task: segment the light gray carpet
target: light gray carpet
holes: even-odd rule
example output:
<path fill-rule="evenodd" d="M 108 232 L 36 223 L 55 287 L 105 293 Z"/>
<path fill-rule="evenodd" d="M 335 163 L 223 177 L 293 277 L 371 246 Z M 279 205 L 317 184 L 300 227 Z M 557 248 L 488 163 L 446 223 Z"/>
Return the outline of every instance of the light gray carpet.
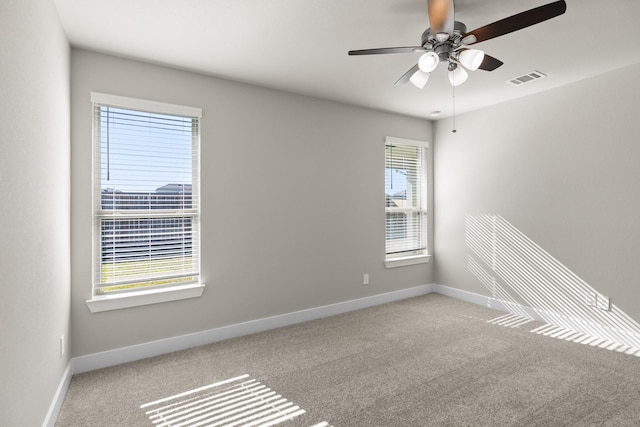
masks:
<path fill-rule="evenodd" d="M 640 357 L 633 356 L 538 335 L 528 331 L 541 325 L 533 322 L 512 329 L 487 322 L 503 313 L 435 294 L 419 297 L 166 355 L 74 376 L 56 426 L 152 426 L 152 421 L 141 405 L 246 374 L 306 412 L 280 426 L 311 426 L 325 421 L 336 427 L 375 426 L 640 426 Z M 186 421 L 186 427 L 197 423 Z"/>

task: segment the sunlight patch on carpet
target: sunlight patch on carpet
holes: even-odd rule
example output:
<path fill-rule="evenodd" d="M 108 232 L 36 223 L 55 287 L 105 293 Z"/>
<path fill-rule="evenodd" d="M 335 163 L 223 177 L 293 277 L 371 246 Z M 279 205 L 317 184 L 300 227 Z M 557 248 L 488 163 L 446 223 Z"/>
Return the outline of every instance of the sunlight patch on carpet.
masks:
<path fill-rule="evenodd" d="M 233 427 L 237 426 L 252 427 L 263 427 L 274 426 L 293 419 L 307 412 L 259 382 L 246 375 L 236 377 L 160 399 L 140 406 L 153 424 L 158 427 L 193 427 L 208 426 Z M 322 422 L 314 425 L 314 427 L 330 427 L 328 423 Z"/>
<path fill-rule="evenodd" d="M 546 324 L 532 330 L 531 332 L 537 334 L 591 346 L 636 356 L 640 357 L 640 349 L 621 343 L 565 328 L 549 324 Z"/>
<path fill-rule="evenodd" d="M 521 316 L 514 314 L 509 313 L 490 320 L 489 319 L 488 323 L 492 323 L 501 326 L 513 328 L 516 328 L 521 326 L 534 320 Z"/>
<path fill-rule="evenodd" d="M 635 347 L 624 344 L 567 328 L 550 324 L 544 324 L 531 330 L 530 332 L 548 337 L 582 344 L 636 356 L 640 357 L 640 349 Z M 510 313 L 508 313 L 487 321 L 487 323 L 505 327 L 516 328 L 533 321 L 531 318 Z"/>

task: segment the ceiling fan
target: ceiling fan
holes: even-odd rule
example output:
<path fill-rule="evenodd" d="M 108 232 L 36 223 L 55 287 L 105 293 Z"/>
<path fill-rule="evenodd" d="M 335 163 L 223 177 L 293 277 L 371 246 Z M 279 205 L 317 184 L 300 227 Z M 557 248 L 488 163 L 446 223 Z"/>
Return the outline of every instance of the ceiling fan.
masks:
<path fill-rule="evenodd" d="M 427 82 L 431 72 L 435 70 L 440 63 L 447 63 L 449 79 L 452 86 L 457 86 L 467 81 L 468 75 L 464 68 L 473 71 L 477 69 L 492 71 L 503 65 L 502 61 L 486 54 L 482 50 L 465 48 L 468 46 L 494 38 L 537 24 L 565 13 L 567 3 L 563 0 L 557 1 L 516 14 L 468 32 L 464 24 L 454 20 L 454 0 L 428 0 L 429 27 L 422 35 L 422 42 L 420 46 L 380 48 L 348 51 L 348 55 L 364 55 L 398 53 L 424 52 L 416 65 L 406 72 L 395 84 L 402 84 L 410 81 L 418 88 L 423 88 Z"/>

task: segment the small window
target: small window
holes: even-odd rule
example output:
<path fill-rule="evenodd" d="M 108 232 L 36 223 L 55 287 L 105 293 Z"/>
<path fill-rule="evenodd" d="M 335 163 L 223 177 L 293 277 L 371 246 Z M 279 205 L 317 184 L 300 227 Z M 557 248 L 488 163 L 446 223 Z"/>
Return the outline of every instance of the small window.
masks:
<path fill-rule="evenodd" d="M 409 257 L 420 257 L 428 254 L 427 239 L 427 212 L 426 169 L 427 143 L 423 142 L 387 137 L 385 144 L 385 193 L 386 233 L 386 259 L 390 260 Z"/>
<path fill-rule="evenodd" d="M 94 296 L 120 294 L 129 292 L 198 283 L 200 279 L 200 220 L 199 123 L 202 112 L 198 109 L 102 94 L 92 92 L 94 144 Z"/>

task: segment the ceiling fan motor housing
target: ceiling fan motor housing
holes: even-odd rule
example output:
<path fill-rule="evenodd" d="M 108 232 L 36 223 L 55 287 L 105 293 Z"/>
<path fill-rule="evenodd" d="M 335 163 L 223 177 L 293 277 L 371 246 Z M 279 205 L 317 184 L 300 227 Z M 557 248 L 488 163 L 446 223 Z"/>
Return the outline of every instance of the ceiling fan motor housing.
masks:
<path fill-rule="evenodd" d="M 445 43 L 450 41 L 459 42 L 467 31 L 466 25 L 459 21 L 455 21 L 453 33 Z M 434 46 L 439 43 L 436 38 L 436 35 L 432 33 L 431 28 L 427 28 L 422 35 L 422 46 L 428 49 L 428 45 Z"/>
<path fill-rule="evenodd" d="M 439 41 L 436 36 L 432 32 L 430 27 L 422 33 L 422 45 L 426 50 L 435 52 L 439 57 L 440 61 L 449 61 L 456 58 L 452 56 L 455 49 L 456 49 L 462 45 L 461 41 L 463 36 L 466 32 L 466 25 L 458 21 L 455 21 L 454 26 L 453 34 L 449 35 L 448 39 L 444 41 Z"/>

